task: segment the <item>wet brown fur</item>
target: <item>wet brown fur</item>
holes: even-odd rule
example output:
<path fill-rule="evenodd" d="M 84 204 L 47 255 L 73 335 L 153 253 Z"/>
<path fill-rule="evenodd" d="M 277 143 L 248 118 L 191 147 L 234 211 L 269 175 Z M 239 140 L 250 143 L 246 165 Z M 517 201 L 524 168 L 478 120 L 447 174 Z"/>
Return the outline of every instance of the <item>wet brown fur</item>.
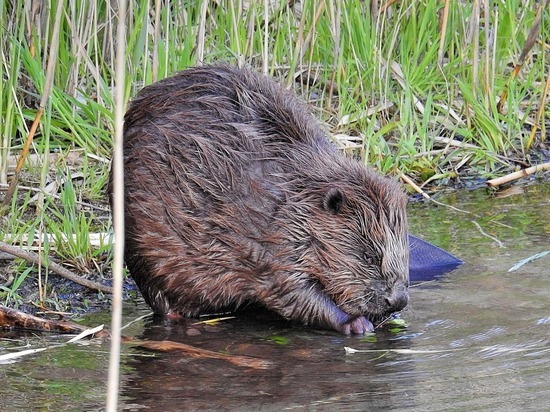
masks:
<path fill-rule="evenodd" d="M 235 308 L 251 303 L 260 304 L 290 319 L 347 332 L 362 333 L 372 326 L 366 319 L 375 320 L 403 307 L 407 303 L 408 271 L 408 253 L 405 197 L 396 183 L 371 171 L 360 163 L 339 153 L 304 104 L 272 80 L 250 71 L 222 65 L 192 68 L 143 89 L 132 102 L 125 118 L 124 156 L 126 240 L 125 259 L 131 274 L 151 307 L 158 314 L 192 316 L 225 308 Z"/>

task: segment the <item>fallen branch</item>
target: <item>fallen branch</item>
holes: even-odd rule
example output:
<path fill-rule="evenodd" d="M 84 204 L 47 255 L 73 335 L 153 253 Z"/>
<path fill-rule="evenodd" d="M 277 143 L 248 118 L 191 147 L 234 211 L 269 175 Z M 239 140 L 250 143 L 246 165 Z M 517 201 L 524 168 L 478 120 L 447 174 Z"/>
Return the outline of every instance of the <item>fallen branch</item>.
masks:
<path fill-rule="evenodd" d="M 0 306 L 0 328 L 9 329 L 17 329 L 37 331 L 54 332 L 73 334 L 79 334 L 87 330 L 87 328 L 75 323 L 68 321 L 61 321 L 41 318 L 13 309 L 4 306 Z M 96 336 L 101 337 L 105 337 L 109 335 L 102 331 Z"/>
<path fill-rule="evenodd" d="M 532 174 L 545 170 L 550 170 L 550 162 L 542 164 L 531 167 L 515 172 L 508 174 L 508 175 L 493 179 L 487 181 L 486 184 L 491 187 L 495 187 L 500 185 L 514 181 Z"/>
<path fill-rule="evenodd" d="M 93 290 L 101 291 L 107 293 L 112 293 L 112 288 L 109 286 L 103 285 L 83 278 L 74 273 L 62 266 L 50 260 L 49 264 L 46 266 L 44 261 L 40 259 L 40 256 L 34 252 L 26 251 L 22 249 L 8 244 L 4 242 L 0 241 L 0 251 L 2 251 L 21 258 L 38 265 L 43 265 L 61 276 L 78 284 Z"/>

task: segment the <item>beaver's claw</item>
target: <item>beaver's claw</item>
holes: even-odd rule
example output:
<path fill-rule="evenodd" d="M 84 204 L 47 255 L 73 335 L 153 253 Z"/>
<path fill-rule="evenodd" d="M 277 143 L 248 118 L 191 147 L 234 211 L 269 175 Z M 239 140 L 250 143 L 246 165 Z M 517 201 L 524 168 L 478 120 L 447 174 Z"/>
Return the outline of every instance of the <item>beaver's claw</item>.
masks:
<path fill-rule="evenodd" d="M 374 332 L 374 327 L 372 323 L 367 319 L 363 315 L 352 319 L 345 323 L 341 325 L 341 332 L 347 335 L 353 334 L 357 334 L 361 335 L 370 332 Z"/>

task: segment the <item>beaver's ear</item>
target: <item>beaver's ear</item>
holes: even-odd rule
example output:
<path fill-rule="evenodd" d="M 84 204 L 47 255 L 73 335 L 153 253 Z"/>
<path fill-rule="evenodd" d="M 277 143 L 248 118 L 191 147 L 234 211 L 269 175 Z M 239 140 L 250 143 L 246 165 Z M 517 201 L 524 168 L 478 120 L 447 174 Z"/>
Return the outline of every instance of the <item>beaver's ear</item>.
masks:
<path fill-rule="evenodd" d="M 323 209 L 334 215 L 338 214 L 345 203 L 346 199 L 344 193 L 340 189 L 336 188 L 330 188 L 325 194 L 323 200 Z"/>

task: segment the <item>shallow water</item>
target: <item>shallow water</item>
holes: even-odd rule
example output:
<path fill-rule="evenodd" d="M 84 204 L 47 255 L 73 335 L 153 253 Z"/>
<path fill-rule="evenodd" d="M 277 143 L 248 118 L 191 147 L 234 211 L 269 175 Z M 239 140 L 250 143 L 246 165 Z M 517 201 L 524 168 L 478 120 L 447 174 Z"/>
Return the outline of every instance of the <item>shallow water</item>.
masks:
<path fill-rule="evenodd" d="M 147 318 L 134 323 L 124 332 L 128 335 L 151 339 L 170 339 L 217 351 L 257 357 L 272 362 L 267 370 L 240 367 L 221 360 L 197 360 L 172 353 L 155 353 L 125 345 L 123 349 L 120 410 L 346 410 L 350 411 L 411 409 L 419 411 L 462 410 L 546 410 L 550 392 L 550 254 L 528 263 L 513 272 L 507 272 L 520 260 L 550 249 L 550 184 L 541 184 L 523 188 L 517 195 L 497 197 L 482 189 L 440 195 L 439 200 L 471 213 L 464 213 L 428 204 L 410 204 L 410 232 L 450 251 L 466 262 L 462 267 L 434 281 L 413 285 L 410 305 L 401 315 L 408 325 L 404 328 L 387 327 L 367 337 L 345 337 L 329 331 L 314 330 L 263 317 L 243 316 L 216 326 L 170 327 Z M 24 337 L 4 334 L 0 344 L 0 355 L 26 344 L 30 347 L 51 346 L 49 350 L 0 366 L 0 410 L 103 410 L 108 360 L 108 343 L 51 347 L 68 339 L 48 335 Z M 126 303 L 124 321 L 128 322 L 149 311 L 144 304 Z M 88 316 L 83 322 L 92 326 L 109 322 L 109 314 L 99 313 Z M 363 351 L 346 355 L 345 346 Z"/>

